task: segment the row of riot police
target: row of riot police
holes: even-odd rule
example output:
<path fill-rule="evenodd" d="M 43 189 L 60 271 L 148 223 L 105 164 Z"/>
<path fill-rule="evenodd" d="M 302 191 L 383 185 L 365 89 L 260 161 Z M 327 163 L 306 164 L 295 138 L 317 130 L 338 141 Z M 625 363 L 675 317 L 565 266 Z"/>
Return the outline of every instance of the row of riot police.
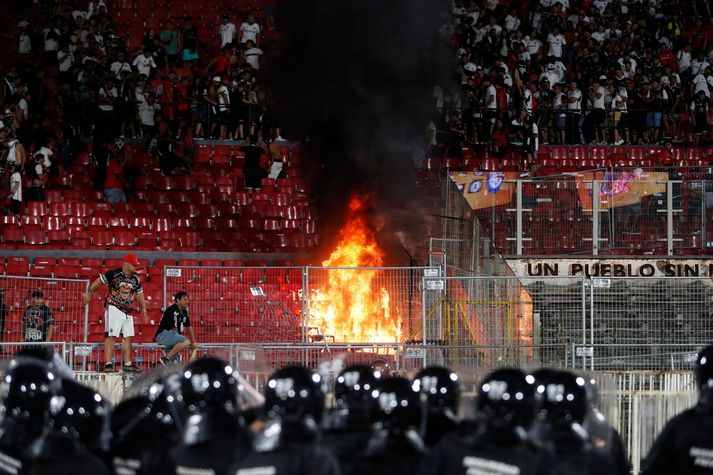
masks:
<path fill-rule="evenodd" d="M 115 408 L 93 390 L 74 381 L 73 376 L 50 352 L 32 348 L 20 352 L 10 360 L 2 379 L 0 415 L 0 474 L 102 474 L 199 475 L 362 474 L 374 475 L 489 474 L 628 474 L 630 469 L 621 440 L 596 408 L 597 392 L 593 380 L 562 370 L 542 369 L 529 374 L 517 369 L 498 369 L 478 383 L 474 417 L 458 419 L 461 389 L 457 374 L 441 367 L 427 367 L 411 379 L 398 376 L 385 377 L 376 369 L 361 365 L 348 366 L 335 377 L 333 403 L 325 410 L 325 384 L 320 375 L 300 366 L 286 366 L 269 377 L 262 398 L 224 361 L 207 356 L 185 366 L 147 375 L 136 381 Z M 645 464 L 645 474 L 713 474 L 713 437 L 709 427 L 713 402 L 713 346 L 700 353 L 696 369 L 701 393 L 699 405 L 672 420 L 655 444 Z"/>

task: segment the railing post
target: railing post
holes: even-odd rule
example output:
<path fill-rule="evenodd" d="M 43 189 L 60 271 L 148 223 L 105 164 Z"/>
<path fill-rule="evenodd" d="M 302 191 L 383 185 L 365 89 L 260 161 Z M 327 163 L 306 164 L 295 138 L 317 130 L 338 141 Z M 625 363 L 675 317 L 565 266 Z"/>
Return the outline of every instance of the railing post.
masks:
<path fill-rule="evenodd" d="M 592 255 L 598 255 L 599 245 L 599 229 L 600 197 L 599 193 L 600 187 L 598 180 L 593 180 L 592 183 Z"/>
<path fill-rule="evenodd" d="M 523 186 L 522 179 L 518 179 L 516 182 L 516 255 L 521 257 L 523 249 L 523 223 L 522 216 L 523 218 L 522 194 Z"/>

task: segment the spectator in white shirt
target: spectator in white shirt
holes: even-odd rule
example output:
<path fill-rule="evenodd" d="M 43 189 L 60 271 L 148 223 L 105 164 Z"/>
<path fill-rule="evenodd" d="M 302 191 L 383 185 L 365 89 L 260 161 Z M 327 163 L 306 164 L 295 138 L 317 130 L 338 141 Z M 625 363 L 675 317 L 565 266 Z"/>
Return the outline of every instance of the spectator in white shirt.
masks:
<path fill-rule="evenodd" d="M 537 60 L 539 56 L 542 45 L 542 42 L 537 38 L 537 33 L 534 29 L 530 35 L 524 38 L 524 42 L 532 59 Z"/>
<path fill-rule="evenodd" d="M 46 61 L 51 62 L 56 61 L 56 56 L 61 36 L 61 30 L 55 26 L 55 21 L 51 19 L 48 23 L 48 27 L 43 30 L 44 48 Z"/>
<path fill-rule="evenodd" d="M 21 213 L 22 203 L 22 177 L 21 172 L 22 166 L 14 164 L 11 169 L 12 173 L 10 177 L 10 193 L 6 196 L 11 199 L 11 201 L 8 210 L 11 214 L 18 215 Z"/>
<path fill-rule="evenodd" d="M 590 142 L 597 144 L 601 144 L 605 143 L 603 127 L 604 121 L 606 119 L 605 106 L 607 91 L 602 85 L 606 80 L 606 75 L 593 80 L 593 82 L 588 92 L 588 96 L 591 103 L 592 110 L 587 114 L 586 125 L 584 128 L 585 134 L 585 138 Z"/>
<path fill-rule="evenodd" d="M 145 100 L 138 104 L 138 110 L 141 123 L 144 140 L 147 144 L 153 138 L 155 130 L 155 114 L 161 109 L 160 105 L 155 102 L 155 98 L 153 94 L 149 92 L 145 92 L 143 96 Z"/>
<path fill-rule="evenodd" d="M 619 58 L 617 61 L 620 66 L 625 69 L 625 73 L 627 69 L 627 63 L 631 65 L 630 70 L 633 76 L 636 72 L 637 64 L 638 64 L 636 60 L 627 52 L 623 57 Z"/>
<path fill-rule="evenodd" d="M 57 59 L 59 67 L 59 71 L 62 73 L 68 73 L 74 62 L 74 56 L 70 50 L 69 52 L 69 46 L 66 44 L 62 44 L 57 54 Z"/>
<path fill-rule="evenodd" d="M 540 82 L 544 79 L 548 80 L 549 87 L 550 89 L 556 84 L 560 82 L 557 72 L 555 71 L 555 67 L 553 63 L 549 63 L 546 67 L 544 72 L 540 76 Z"/>
<path fill-rule="evenodd" d="M 691 51 L 691 45 L 687 43 L 684 48 L 677 53 L 678 70 L 680 74 L 685 74 L 687 70 L 691 67 L 691 58 L 692 60 Z"/>
<path fill-rule="evenodd" d="M 693 91 L 694 97 L 700 90 L 704 93 L 706 97 L 710 99 L 713 88 L 713 72 L 709 66 L 703 72 L 695 76 L 692 81 Z"/>
<path fill-rule="evenodd" d="M 245 43 L 249 40 L 253 40 L 255 44 L 259 44 L 259 35 L 261 31 L 260 26 L 255 22 L 255 18 L 252 14 L 248 16 L 246 21 L 242 23 L 240 28 L 241 36 L 241 43 Z"/>
<path fill-rule="evenodd" d="M 117 79 L 121 78 L 123 71 L 128 73 L 132 72 L 132 68 L 130 64 L 125 61 L 125 54 L 121 51 L 117 56 L 117 60 L 111 64 L 110 69 Z"/>
<path fill-rule="evenodd" d="M 706 59 L 704 51 L 699 51 L 697 57 L 691 61 L 691 77 L 695 77 L 698 75 L 703 73 L 710 65 Z"/>
<path fill-rule="evenodd" d="M 234 36 L 237 30 L 235 25 L 231 22 L 229 20 L 228 16 L 224 15 L 221 20 L 223 21 L 219 27 L 219 34 L 221 39 L 220 48 L 221 50 L 227 45 L 231 44 L 234 40 Z"/>
<path fill-rule="evenodd" d="M 517 9 L 512 9 L 509 15 L 505 16 L 505 26 L 506 30 L 510 32 L 518 30 L 520 26 L 521 22 L 517 14 Z"/>
<path fill-rule="evenodd" d="M 580 129 L 582 95 L 582 92 L 579 90 L 576 82 L 573 80 L 570 84 L 567 96 L 567 110 L 568 114 L 567 119 L 567 128 L 569 136 L 568 139 L 569 143 L 581 143 L 582 139 Z"/>
<path fill-rule="evenodd" d="M 217 90 L 218 111 L 220 128 L 220 139 L 230 138 L 227 135 L 228 126 L 230 122 L 230 108 L 231 104 L 230 97 L 230 91 L 228 87 L 230 83 L 230 78 L 226 76 L 221 79 L 220 77 L 216 77 L 212 80 L 221 83 Z"/>
<path fill-rule="evenodd" d="M 28 29 L 29 25 L 26 21 L 22 21 L 18 26 L 19 30 L 20 30 L 18 46 L 18 54 L 30 54 L 32 51 L 32 43 L 30 35 Z"/>
<path fill-rule="evenodd" d="M 549 46 L 548 49 L 548 56 L 557 58 L 561 58 L 563 55 L 563 48 L 566 44 L 566 40 L 564 36 L 560 31 L 558 27 L 554 27 L 552 33 L 548 34 L 547 41 Z"/>
<path fill-rule="evenodd" d="M 250 39 L 245 45 L 245 50 L 243 54 L 246 63 L 250 65 L 254 70 L 260 70 L 259 59 L 263 52 L 262 50 L 256 47 L 255 43 Z"/>
<path fill-rule="evenodd" d="M 151 77 L 152 70 L 158 68 L 149 49 L 144 47 L 141 54 L 140 54 L 134 59 L 133 64 L 139 74 L 147 77 Z"/>

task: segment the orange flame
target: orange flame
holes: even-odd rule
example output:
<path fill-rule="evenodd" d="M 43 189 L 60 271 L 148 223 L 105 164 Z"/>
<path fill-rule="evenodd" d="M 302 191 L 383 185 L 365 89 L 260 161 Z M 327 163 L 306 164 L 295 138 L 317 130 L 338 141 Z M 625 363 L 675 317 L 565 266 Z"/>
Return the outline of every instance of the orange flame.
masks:
<path fill-rule="evenodd" d="M 310 326 L 317 329 L 325 337 L 333 337 L 335 341 L 352 342 L 396 342 L 400 340 L 400 320 L 397 315 L 392 315 L 389 291 L 385 288 L 377 286 L 377 278 L 380 272 L 360 269 L 329 269 L 328 274 L 328 283 L 312 291 L 310 298 Z M 383 265 L 383 252 L 379 247 L 374 234 L 367 224 L 363 215 L 365 203 L 357 197 L 352 197 L 349 203 L 347 220 L 338 237 L 338 244 L 327 260 L 322 262 L 322 267 L 378 267 Z"/>

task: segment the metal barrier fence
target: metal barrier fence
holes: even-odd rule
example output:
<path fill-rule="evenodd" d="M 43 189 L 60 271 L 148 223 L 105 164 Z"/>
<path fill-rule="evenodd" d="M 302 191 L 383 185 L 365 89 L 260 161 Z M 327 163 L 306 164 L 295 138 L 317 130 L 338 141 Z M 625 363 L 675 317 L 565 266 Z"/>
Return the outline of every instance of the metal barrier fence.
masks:
<path fill-rule="evenodd" d="M 500 276 L 482 277 L 424 277 L 423 282 L 423 362 L 439 362 L 457 368 L 480 367 L 490 368 L 508 364 L 518 366 L 542 363 L 585 370 L 661 370 L 690 368 L 698 349 L 713 340 L 713 325 L 709 316 L 709 305 L 713 298 L 713 282 L 706 278 L 615 278 L 553 277 L 523 278 Z M 438 352 L 429 347 L 441 347 Z"/>
<path fill-rule="evenodd" d="M 530 256 L 547 254 L 594 255 L 625 251 L 639 254 L 670 255 L 697 255 L 713 248 L 713 168 L 665 168 L 618 168 L 579 172 L 561 175 L 522 179 L 515 172 L 453 173 L 447 183 L 449 191 L 442 213 L 452 224 L 440 226 L 438 238 L 450 240 L 463 239 L 463 231 L 456 226 L 460 220 L 471 221 L 473 214 L 499 251 L 505 256 Z M 483 180 L 498 184 L 488 192 Z"/>
<path fill-rule="evenodd" d="M 171 305 L 173 296 L 179 291 L 188 291 L 190 300 L 190 318 L 199 341 L 226 342 L 281 341 L 301 341 L 302 305 L 303 269 L 298 267 L 185 267 L 168 267 L 164 269 L 163 295 L 165 308 Z"/>
<path fill-rule="evenodd" d="M 425 348 L 424 361 L 429 362 L 434 358 L 454 367 L 484 367 L 542 365 L 566 366 L 572 364 L 569 344 L 581 338 L 584 319 L 584 288 L 582 279 L 558 278 L 556 285 L 550 285 L 547 298 L 542 299 L 540 286 L 536 285 L 526 288 L 519 278 L 502 276 L 482 277 L 425 277 L 423 285 L 423 320 L 426 330 L 423 341 Z M 442 352 L 430 351 L 430 345 L 443 346 Z M 558 305 L 556 312 L 549 307 L 554 304 Z"/>
<path fill-rule="evenodd" d="M 650 449 L 655 439 L 669 420 L 684 410 L 695 405 L 698 395 L 692 372 L 628 372 L 602 372 L 589 373 L 597 380 L 601 399 L 599 405 L 601 411 L 612 426 L 618 430 L 626 447 L 635 475 L 640 472 L 642 462 Z"/>
<path fill-rule="evenodd" d="M 380 267 L 358 268 L 282 267 L 165 267 L 164 272 L 164 308 L 171 303 L 167 300 L 178 291 L 186 290 L 190 297 L 190 317 L 199 341 L 251 343 L 256 342 L 322 342 L 326 344 L 343 341 L 356 342 L 366 341 L 399 342 L 421 338 L 421 280 L 424 275 L 441 275 L 438 267 Z"/>
<path fill-rule="evenodd" d="M 88 307 L 82 298 L 88 289 L 89 280 L 54 278 L 41 278 L 5 275 L 0 275 L 0 303 L 4 303 L 6 313 L 2 316 L 1 341 L 25 341 L 29 342 L 52 341 L 86 341 L 88 330 Z"/>

